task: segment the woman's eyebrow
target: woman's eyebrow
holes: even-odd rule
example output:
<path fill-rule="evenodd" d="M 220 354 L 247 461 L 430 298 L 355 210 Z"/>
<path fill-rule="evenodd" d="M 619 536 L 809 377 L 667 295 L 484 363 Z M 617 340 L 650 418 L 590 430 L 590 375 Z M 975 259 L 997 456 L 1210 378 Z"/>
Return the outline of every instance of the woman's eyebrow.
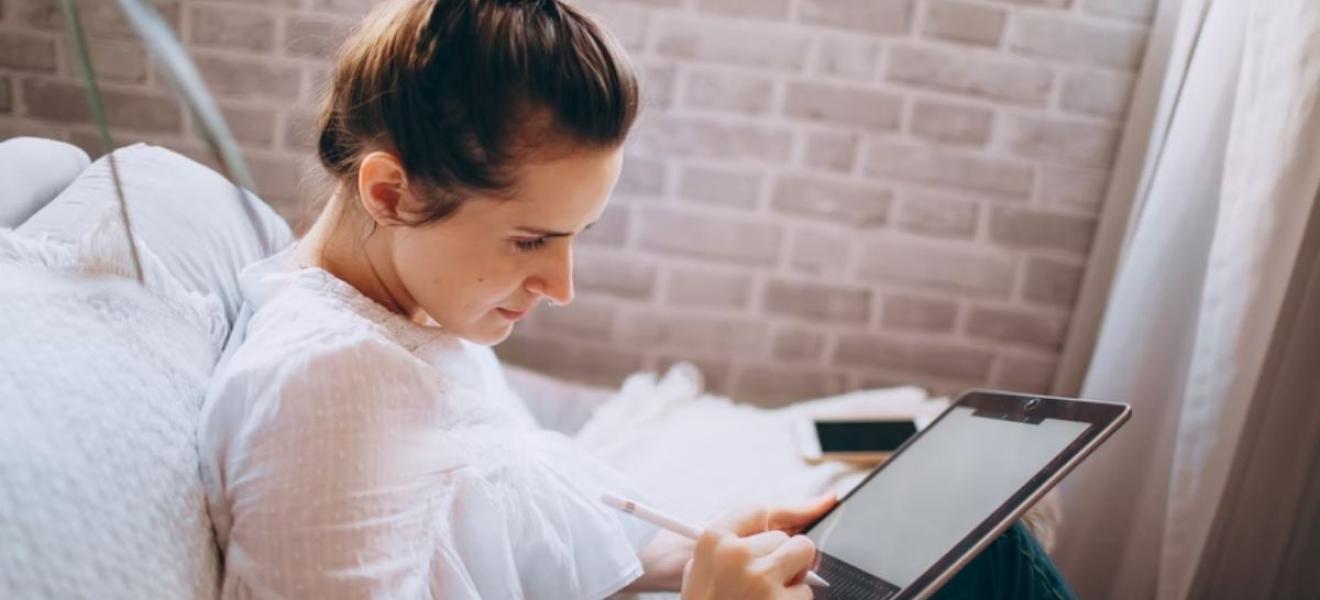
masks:
<path fill-rule="evenodd" d="M 548 238 L 567 237 L 573 235 L 571 232 L 558 231 L 526 226 L 521 226 L 516 228 L 517 231 Z M 584 231 L 591 228 L 596 223 L 592 222 L 584 227 Z"/>

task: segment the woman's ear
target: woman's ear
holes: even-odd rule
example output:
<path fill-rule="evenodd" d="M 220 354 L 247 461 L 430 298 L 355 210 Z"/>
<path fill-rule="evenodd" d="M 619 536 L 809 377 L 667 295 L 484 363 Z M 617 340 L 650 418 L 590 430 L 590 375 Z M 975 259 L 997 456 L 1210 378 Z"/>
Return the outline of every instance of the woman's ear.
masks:
<path fill-rule="evenodd" d="M 397 157 L 385 151 L 373 151 L 365 156 L 361 161 L 358 172 L 358 197 L 363 209 L 378 226 L 410 225 L 409 208 L 418 205 L 409 190 L 406 172 Z"/>

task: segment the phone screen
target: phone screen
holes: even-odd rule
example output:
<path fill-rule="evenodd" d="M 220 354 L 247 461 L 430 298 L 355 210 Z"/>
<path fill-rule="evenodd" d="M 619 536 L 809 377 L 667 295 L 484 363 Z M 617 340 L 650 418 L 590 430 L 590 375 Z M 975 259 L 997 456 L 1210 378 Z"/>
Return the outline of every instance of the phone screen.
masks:
<path fill-rule="evenodd" d="M 895 450 L 917 431 L 913 421 L 815 421 L 815 428 L 822 453 L 859 452 L 890 452 Z"/>

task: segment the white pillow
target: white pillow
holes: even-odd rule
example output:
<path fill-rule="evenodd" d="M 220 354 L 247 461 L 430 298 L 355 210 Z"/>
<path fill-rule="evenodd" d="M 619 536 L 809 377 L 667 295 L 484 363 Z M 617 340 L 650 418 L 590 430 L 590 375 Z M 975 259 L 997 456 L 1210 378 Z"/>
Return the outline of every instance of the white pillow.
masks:
<path fill-rule="evenodd" d="M 88 166 L 90 159 L 82 149 L 64 142 L 34 137 L 17 137 L 0 142 L 0 227 L 16 228 L 49 202 Z"/>
<path fill-rule="evenodd" d="M 236 275 L 243 267 L 267 255 L 260 242 L 264 236 L 272 253 L 294 241 L 289 227 L 272 209 L 250 192 L 245 192 L 254 202 L 259 221 L 257 228 L 248 219 L 235 186 L 214 170 L 163 147 L 137 144 L 114 151 L 133 230 L 141 244 L 151 249 L 178 280 L 191 291 L 213 294 L 221 301 L 228 321 L 233 323 L 242 301 Z M 90 229 L 96 217 L 117 201 L 107 158 L 103 156 L 88 168 L 58 196 L 16 229 L 27 235 L 46 234 L 59 241 L 73 242 Z"/>
<path fill-rule="evenodd" d="M 0 540 L 0 594 L 7 598 L 168 598 L 209 600 L 218 594 L 219 561 L 198 469 L 196 426 L 207 383 L 220 351 L 225 324 L 214 296 L 185 291 L 147 247 L 141 247 L 146 286 L 125 278 L 127 255 L 114 211 L 103 211 L 96 228 L 73 244 L 34 239 L 0 228 L 0 386 Z"/>

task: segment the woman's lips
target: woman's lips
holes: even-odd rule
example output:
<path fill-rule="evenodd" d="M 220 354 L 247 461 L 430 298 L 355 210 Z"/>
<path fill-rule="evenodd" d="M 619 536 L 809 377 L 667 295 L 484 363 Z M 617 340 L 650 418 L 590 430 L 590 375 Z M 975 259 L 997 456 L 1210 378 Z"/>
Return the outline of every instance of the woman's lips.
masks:
<path fill-rule="evenodd" d="M 522 319 L 526 315 L 528 311 L 516 311 L 503 308 L 496 308 L 498 313 L 505 318 L 511 321 L 516 322 Z"/>

